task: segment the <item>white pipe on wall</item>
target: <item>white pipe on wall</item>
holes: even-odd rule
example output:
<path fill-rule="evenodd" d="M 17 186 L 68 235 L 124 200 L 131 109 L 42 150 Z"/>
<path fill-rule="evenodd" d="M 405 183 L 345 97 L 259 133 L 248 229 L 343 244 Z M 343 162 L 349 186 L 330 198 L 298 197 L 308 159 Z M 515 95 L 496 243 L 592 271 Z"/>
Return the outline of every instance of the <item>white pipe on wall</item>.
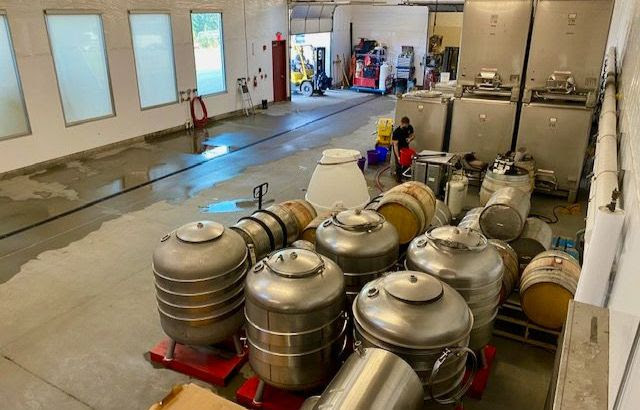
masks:
<path fill-rule="evenodd" d="M 602 206 L 596 211 L 595 222 L 593 229 L 594 246 L 590 247 L 591 251 L 585 255 L 576 293 L 574 299 L 577 301 L 597 306 L 604 307 L 606 302 L 609 286 L 611 270 L 618 248 L 618 240 L 621 234 L 624 221 L 624 212 L 619 209 L 611 210 L 606 206 Z"/>
<path fill-rule="evenodd" d="M 591 182 L 585 232 L 585 260 L 593 239 L 592 233 L 598 208 L 610 204 L 612 192 L 618 188 L 617 121 L 616 90 L 616 70 L 615 49 L 613 48 L 608 51 L 607 60 L 604 97 L 599 122 L 599 133 L 597 138 L 595 156 L 593 176 Z"/>
<path fill-rule="evenodd" d="M 618 189 L 617 132 L 616 85 L 615 48 L 609 51 L 607 58 L 605 92 L 599 122 L 599 134 L 597 139 L 594 166 L 594 173 L 591 183 L 585 233 L 585 242 L 584 259 L 575 299 L 579 301 L 599 306 L 604 306 L 610 289 L 610 278 L 613 264 L 618 250 L 625 214 L 623 210 L 617 208 L 617 203 L 612 203 L 612 193 Z"/>

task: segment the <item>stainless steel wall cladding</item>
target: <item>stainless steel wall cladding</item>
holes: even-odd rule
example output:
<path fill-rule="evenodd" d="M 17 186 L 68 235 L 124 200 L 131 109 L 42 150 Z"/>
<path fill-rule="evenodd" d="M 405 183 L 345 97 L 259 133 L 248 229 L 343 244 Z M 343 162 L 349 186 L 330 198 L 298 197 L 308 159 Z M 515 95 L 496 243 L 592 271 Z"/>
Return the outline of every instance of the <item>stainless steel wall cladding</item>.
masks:
<path fill-rule="evenodd" d="M 433 396 L 442 400 L 448 395 L 454 395 L 463 378 L 467 354 L 463 349 L 467 348 L 470 333 L 473 326 L 473 317 L 469 308 L 462 297 L 448 285 L 425 273 L 409 271 L 391 273 L 366 284 L 356 298 L 353 305 L 354 325 L 354 338 L 365 347 L 377 347 L 392 352 L 405 360 L 415 370 L 422 381 L 427 397 Z M 450 357 L 435 375 L 431 378 L 437 360 L 449 351 L 457 351 L 461 353 Z"/>
<path fill-rule="evenodd" d="M 417 410 L 423 408 L 423 391 L 421 382 L 415 372 L 404 360 L 392 353 L 383 349 L 357 347 L 355 352 L 348 358 L 338 373 L 320 396 L 310 397 L 303 405 L 302 409 L 365 410 Z"/>
<path fill-rule="evenodd" d="M 503 90 L 512 101 L 517 101 L 524 70 L 524 61 L 532 12 L 532 0 L 466 0 L 464 8 L 457 95 L 462 96 L 462 89 L 465 88 L 467 93 L 478 95 L 489 92 L 495 94 L 496 91 Z"/>
<path fill-rule="evenodd" d="M 517 104 L 509 101 L 478 99 L 471 98 L 463 98 L 454 100 L 449 152 L 475 152 L 478 158 L 486 162 L 492 162 L 498 153 L 503 153 L 510 150 L 514 129 Z"/>
<path fill-rule="evenodd" d="M 193 345 L 208 345 L 220 342 L 232 336 L 244 323 L 243 309 L 244 299 L 244 278 L 250 264 L 246 245 L 239 235 L 217 223 L 209 221 L 202 221 L 187 224 L 162 238 L 153 255 L 153 267 L 158 307 L 162 328 L 169 337 L 179 343 Z"/>
<path fill-rule="evenodd" d="M 447 127 L 447 121 L 452 102 L 450 98 L 439 96 L 429 98 L 406 95 L 397 99 L 396 104 L 396 117 L 395 121 L 398 125 L 402 117 L 406 116 L 410 118 L 415 134 L 415 139 L 412 144 L 412 148 L 418 152 L 425 150 L 442 151 L 444 144 Z"/>
<path fill-rule="evenodd" d="M 326 384 L 337 370 L 346 345 L 346 316 L 344 312 L 345 287 L 343 273 L 333 261 L 310 250 L 289 248 L 272 253 L 261 261 L 248 273 L 245 286 L 247 333 L 250 351 L 249 360 L 252 367 L 263 381 L 279 388 L 291 390 L 303 390 Z"/>
<path fill-rule="evenodd" d="M 344 272 L 348 303 L 351 303 L 364 284 L 378 277 L 394 268 L 399 256 L 399 239 L 396 229 L 380 214 L 371 210 L 348 210 L 339 213 L 323 222 L 318 228 L 316 234 L 316 248 L 317 252 L 335 261 Z"/>
<path fill-rule="evenodd" d="M 528 102 L 535 98 L 535 93 L 551 91 L 561 94 L 566 86 L 578 93 L 592 93 L 587 100 L 587 106 L 591 107 L 595 105 L 598 88 L 614 1 L 610 0 L 538 0 L 536 7 L 528 61 L 524 100 Z M 537 160 L 541 157 L 533 155 Z"/>
<path fill-rule="evenodd" d="M 432 230 L 426 234 L 415 239 L 408 248 L 406 262 L 407 268 L 427 273 L 445 282 L 460 293 L 469 306 L 474 316 L 474 324 L 469 345 L 473 350 L 479 350 L 491 340 L 493 325 L 500 299 L 504 266 L 501 257 L 495 248 L 491 246 L 483 235 L 476 231 L 468 229 L 450 226 L 446 226 Z"/>
<path fill-rule="evenodd" d="M 552 178 L 556 188 L 550 186 L 550 190 L 566 191 L 569 195 L 569 201 L 574 202 L 582 172 L 584 158 L 592 123 L 593 110 L 574 106 L 533 103 L 523 105 L 518 133 L 517 148 L 525 147 L 535 159 L 538 169 L 553 171 Z"/>

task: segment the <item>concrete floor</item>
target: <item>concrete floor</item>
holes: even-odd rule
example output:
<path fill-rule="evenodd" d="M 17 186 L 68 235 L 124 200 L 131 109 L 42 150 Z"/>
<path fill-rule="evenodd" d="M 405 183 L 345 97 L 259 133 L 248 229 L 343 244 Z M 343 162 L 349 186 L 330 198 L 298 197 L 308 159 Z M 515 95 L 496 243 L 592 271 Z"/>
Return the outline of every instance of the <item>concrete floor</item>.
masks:
<path fill-rule="evenodd" d="M 333 92 L 323 98 L 295 98 L 293 103 L 278 104 L 255 116 L 221 121 L 204 131 L 172 135 L 56 166 L 30 175 L 0 180 L 0 400 L 0 409 L 142 409 L 161 399 L 174 384 L 190 381 L 188 377 L 150 365 L 145 353 L 163 336 L 156 313 L 150 259 L 158 240 L 167 232 L 187 222 L 208 217 L 229 226 L 250 211 L 252 187 L 266 181 L 270 186 L 268 197 L 276 201 L 302 197 L 321 151 L 331 147 L 352 148 L 364 152 L 373 145 L 376 117 L 393 116 L 394 98 L 346 92 Z M 553 353 L 497 337 L 498 356 L 483 401 L 466 400 L 467 409 L 541 409 L 544 402 L 553 364 Z M 557 235 L 572 236 L 582 223 L 582 215 L 564 216 L 554 227 Z M 247 365 L 226 388 L 211 388 L 230 398 L 251 371 Z M 534 211 L 549 215 L 557 199 L 544 198 L 534 201 Z M 233 212 L 216 212 L 220 201 L 239 201 Z M 372 196 L 378 193 L 372 182 L 376 169 L 366 170 Z M 391 185 L 390 177 L 383 177 L 383 184 Z"/>

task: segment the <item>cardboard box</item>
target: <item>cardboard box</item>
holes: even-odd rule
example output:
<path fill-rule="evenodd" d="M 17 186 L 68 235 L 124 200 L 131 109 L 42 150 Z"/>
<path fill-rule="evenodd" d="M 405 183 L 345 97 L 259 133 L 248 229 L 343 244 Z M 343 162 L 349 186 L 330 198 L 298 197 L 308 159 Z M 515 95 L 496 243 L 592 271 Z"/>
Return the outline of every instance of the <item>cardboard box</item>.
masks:
<path fill-rule="evenodd" d="M 199 386 L 192 383 L 189 384 L 177 385 L 173 387 L 172 391 L 161 401 L 151 406 L 149 410 L 241 410 L 245 408 L 237 404 L 217 395 L 208 389 Z"/>

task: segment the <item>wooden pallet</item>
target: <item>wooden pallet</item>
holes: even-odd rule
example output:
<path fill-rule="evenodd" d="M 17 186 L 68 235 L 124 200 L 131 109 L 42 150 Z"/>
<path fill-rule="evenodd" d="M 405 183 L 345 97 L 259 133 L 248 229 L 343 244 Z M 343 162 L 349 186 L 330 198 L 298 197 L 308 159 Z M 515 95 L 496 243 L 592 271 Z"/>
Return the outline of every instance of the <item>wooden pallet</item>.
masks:
<path fill-rule="evenodd" d="M 549 329 L 539 326 L 529 321 L 522 309 L 520 302 L 519 295 L 515 291 L 499 309 L 498 314 L 494 323 L 494 329 L 493 334 L 515 340 L 528 344 L 556 351 L 561 331 Z"/>

